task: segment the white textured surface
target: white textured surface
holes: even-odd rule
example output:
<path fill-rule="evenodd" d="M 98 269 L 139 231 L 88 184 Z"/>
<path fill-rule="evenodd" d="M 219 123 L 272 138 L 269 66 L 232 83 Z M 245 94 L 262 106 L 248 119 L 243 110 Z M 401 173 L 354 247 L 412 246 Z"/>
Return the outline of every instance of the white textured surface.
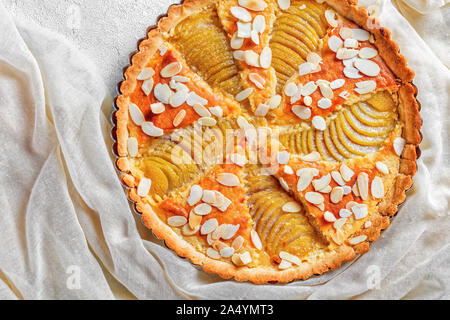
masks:
<path fill-rule="evenodd" d="M 386 1 L 382 15 L 383 24 L 388 27 L 417 74 L 415 83 L 418 87 L 424 121 L 422 151 L 414 186 L 393 223 L 366 255 L 337 271 L 315 278 L 283 285 L 255 285 L 223 280 L 203 272 L 161 245 L 132 215 L 111 161 L 109 127 L 102 113 L 107 114 L 130 53 L 135 50 L 137 40 L 144 36 L 146 28 L 154 23 L 158 15 L 165 12 L 170 2 L 118 0 L 92 1 L 6 1 L 0 7 L 0 112 L 2 151 L 0 157 L 0 199 L 2 231 L 0 235 L 0 298 L 145 298 L 254 298 L 258 299 L 349 298 L 450 298 L 450 244 L 449 186 L 448 111 L 450 88 L 450 73 L 441 61 L 448 64 L 448 9 L 443 9 L 444 1 L 409 0 L 410 8 L 400 1 L 396 1 L 407 18 L 413 18 L 418 32 Z M 40 26 L 64 35 L 68 41 Z"/>

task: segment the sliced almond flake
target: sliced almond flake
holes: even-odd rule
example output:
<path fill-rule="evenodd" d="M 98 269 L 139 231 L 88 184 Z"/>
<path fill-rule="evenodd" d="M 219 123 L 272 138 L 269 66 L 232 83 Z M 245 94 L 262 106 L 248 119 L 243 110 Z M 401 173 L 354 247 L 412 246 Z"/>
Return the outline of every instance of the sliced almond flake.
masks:
<path fill-rule="evenodd" d="M 244 39 L 246 38 L 250 38 L 251 36 L 251 30 L 252 24 L 249 22 L 244 23 L 242 22 L 237 22 L 237 36 Z"/>
<path fill-rule="evenodd" d="M 336 218 L 334 214 L 329 211 L 326 211 L 324 214 L 324 219 L 328 222 L 335 222 L 336 220 Z"/>
<path fill-rule="evenodd" d="M 362 75 L 360 74 L 358 69 L 351 67 L 345 67 L 343 71 L 344 75 L 348 78 L 353 79 L 357 79 L 362 78 Z"/>
<path fill-rule="evenodd" d="M 152 137 L 158 137 L 163 135 L 164 133 L 163 129 L 157 127 L 151 122 L 146 121 L 142 124 L 141 128 L 144 133 Z"/>
<path fill-rule="evenodd" d="M 291 82 L 290 82 L 285 86 L 284 91 L 284 92 L 286 96 L 290 97 L 297 93 L 298 89 L 297 85 L 295 83 Z"/>
<path fill-rule="evenodd" d="M 328 185 L 325 186 L 325 187 L 319 190 L 316 191 L 319 191 L 321 193 L 330 193 L 332 191 L 332 187 Z"/>
<path fill-rule="evenodd" d="M 184 110 L 180 110 L 176 115 L 173 120 L 173 125 L 174 127 L 178 127 L 181 123 L 185 117 L 186 115 L 186 111 Z"/>
<path fill-rule="evenodd" d="M 372 222 L 368 220 L 368 221 L 365 222 L 364 227 L 365 228 L 369 228 L 372 224 Z"/>
<path fill-rule="evenodd" d="M 306 155 L 301 156 L 300 158 L 304 161 L 311 162 L 315 162 L 320 160 L 321 158 L 320 154 L 316 151 L 314 151 Z"/>
<path fill-rule="evenodd" d="M 359 94 L 366 94 L 374 91 L 375 90 L 377 85 L 375 81 L 371 80 L 367 80 L 369 81 L 361 81 L 356 83 L 357 88 L 353 89 Z"/>
<path fill-rule="evenodd" d="M 329 84 L 324 83 L 320 83 L 319 86 L 319 88 L 323 97 L 329 100 L 332 99 L 334 94 L 333 93 L 332 89 L 331 89 Z M 324 108 L 325 109 L 329 107 Z M 329 102 L 331 103 L 331 101 Z M 329 105 L 331 106 L 331 104 Z"/>
<path fill-rule="evenodd" d="M 219 183 L 225 186 L 232 187 L 239 186 L 240 184 L 239 178 L 234 174 L 232 173 L 219 173 L 218 175 L 217 173 L 216 179 Z"/>
<path fill-rule="evenodd" d="M 136 138 L 134 137 L 129 137 L 127 140 L 127 147 L 128 153 L 130 157 L 136 157 L 138 154 L 138 142 Z"/>
<path fill-rule="evenodd" d="M 271 66 L 272 56 L 272 52 L 269 46 L 266 46 L 262 51 L 259 58 L 259 63 L 262 68 L 266 69 L 270 67 Z"/>
<path fill-rule="evenodd" d="M 182 70 L 182 66 L 180 62 L 172 62 L 164 67 L 160 72 L 161 77 L 165 78 L 169 78 L 174 76 L 178 74 Z"/>
<path fill-rule="evenodd" d="M 288 261 L 299 266 L 301 265 L 301 259 L 298 257 L 294 255 L 284 251 L 280 251 L 279 253 L 279 257 L 284 260 Z"/>
<path fill-rule="evenodd" d="M 208 204 L 214 204 L 216 200 L 216 192 L 215 194 L 214 190 L 204 190 L 203 192 L 202 201 Z"/>
<path fill-rule="evenodd" d="M 226 228 L 226 224 L 221 224 L 223 225 L 219 225 L 211 234 L 211 239 L 216 240 L 220 239 L 224 233 L 224 232 Z M 218 243 L 220 242 L 216 242 L 216 246 Z M 222 249 L 224 245 L 225 244 L 223 244 Z M 215 249 L 217 249 L 216 247 Z"/>
<path fill-rule="evenodd" d="M 281 176 L 279 179 L 280 184 L 285 191 L 288 192 L 290 191 L 289 185 L 286 182 Z"/>
<path fill-rule="evenodd" d="M 376 162 L 376 167 L 378 170 L 379 171 L 384 174 L 389 174 L 389 170 L 387 166 L 387 165 L 382 162 L 378 162 L 380 161 Z"/>
<path fill-rule="evenodd" d="M 155 73 L 154 69 L 150 67 L 149 67 L 141 70 L 140 74 L 137 76 L 137 80 L 146 80 L 152 77 Z"/>
<path fill-rule="evenodd" d="M 306 106 L 310 106 L 312 103 L 312 98 L 309 96 L 305 96 L 303 100 L 303 102 Z M 308 117 L 309 118 L 311 115 Z"/>
<path fill-rule="evenodd" d="M 339 30 L 339 35 L 340 35 L 342 39 L 354 38 L 352 29 L 345 27 L 344 27 Z"/>
<path fill-rule="evenodd" d="M 242 61 L 246 60 L 245 59 L 245 52 L 241 50 L 237 50 L 233 52 L 233 56 L 235 60 Z"/>
<path fill-rule="evenodd" d="M 339 169 L 341 177 L 342 177 L 343 181 L 347 182 L 350 181 L 354 174 L 354 171 L 349 168 L 346 164 L 341 164 L 340 169 Z M 338 182 L 340 185 L 344 185 L 346 183 L 342 184 L 341 184 Z"/>
<path fill-rule="evenodd" d="M 347 221 L 347 218 L 339 218 L 341 219 L 337 219 L 333 224 L 333 227 L 337 230 L 342 228 Z"/>
<path fill-rule="evenodd" d="M 349 39 L 345 39 L 344 43 L 344 47 L 349 48 L 357 48 L 359 45 L 358 41 L 355 39 L 347 38 Z"/>
<path fill-rule="evenodd" d="M 250 253 L 247 251 L 240 254 L 240 258 L 242 262 L 243 265 L 246 265 L 252 262 L 252 259 Z"/>
<path fill-rule="evenodd" d="M 290 103 L 293 104 L 300 100 L 301 98 L 301 92 L 299 89 L 290 99 Z"/>
<path fill-rule="evenodd" d="M 356 181 L 352 188 L 352 190 L 353 194 L 357 197 L 359 197 L 359 192 L 357 184 L 357 183 Z"/>
<path fill-rule="evenodd" d="M 155 103 L 152 103 L 150 106 L 151 110 L 153 114 L 160 114 L 165 111 L 165 107 L 163 103 L 159 102 Z"/>
<path fill-rule="evenodd" d="M 189 90 L 187 86 L 186 86 L 182 83 L 176 82 L 174 79 L 173 81 L 173 76 L 169 83 L 169 87 L 174 90 L 177 91 L 185 91 L 186 93 L 190 91 Z"/>
<path fill-rule="evenodd" d="M 201 117 L 211 117 L 211 114 L 209 110 L 204 106 L 200 104 L 194 104 L 193 108 L 196 113 Z"/>
<path fill-rule="evenodd" d="M 244 243 L 245 239 L 241 236 L 239 236 L 235 238 L 232 243 L 231 246 L 232 247 L 237 251 L 241 248 Z"/>
<path fill-rule="evenodd" d="M 352 38 L 353 38 L 359 41 L 365 41 L 369 40 L 370 33 L 368 31 L 361 29 L 351 29 L 352 33 Z"/>
<path fill-rule="evenodd" d="M 186 91 L 182 90 L 174 93 L 170 95 L 169 101 L 170 105 L 174 108 L 176 108 L 180 106 L 185 103 L 188 96 L 188 94 Z"/>
<path fill-rule="evenodd" d="M 359 59 L 359 58 L 355 60 L 354 65 L 359 71 L 368 76 L 369 76 L 373 77 L 378 75 L 379 74 L 381 69 L 377 63 L 371 60 L 363 59 Z"/>
<path fill-rule="evenodd" d="M 144 197 L 144 196 L 148 195 L 149 192 L 151 187 L 152 182 L 151 179 L 150 179 L 143 177 L 140 181 L 137 188 L 137 192 L 138 196 Z"/>
<path fill-rule="evenodd" d="M 318 65 L 322 60 L 321 56 L 315 52 L 310 52 L 307 56 L 306 58 L 307 62 L 308 62 L 314 65 Z"/>
<path fill-rule="evenodd" d="M 198 226 L 194 229 L 191 228 L 189 224 L 184 224 L 182 228 L 182 234 L 186 236 L 191 236 L 195 234 L 199 231 L 200 225 L 196 225 Z"/>
<path fill-rule="evenodd" d="M 305 62 L 299 65 L 299 75 L 301 76 L 306 75 L 310 73 L 311 73 L 314 68 L 314 65 L 312 63 L 308 62 Z"/>
<path fill-rule="evenodd" d="M 280 104 L 282 99 L 281 96 L 277 94 L 278 95 L 275 95 L 268 100 L 267 99 L 266 103 L 269 107 L 272 110 L 277 108 Z"/>
<path fill-rule="evenodd" d="M 325 11 L 325 16 L 326 20 L 331 27 L 336 28 L 338 26 L 338 22 L 336 18 L 336 13 L 332 10 L 329 9 Z"/>
<path fill-rule="evenodd" d="M 212 248 L 207 248 L 206 252 L 207 256 L 213 259 L 216 259 L 217 260 L 221 258 L 221 257 L 218 251 Z"/>
<path fill-rule="evenodd" d="M 173 76 L 172 79 L 174 81 L 184 83 L 190 82 L 190 78 L 188 77 L 176 75 L 177 76 Z"/>
<path fill-rule="evenodd" d="M 187 220 L 184 216 L 176 215 L 168 218 L 167 221 L 168 225 L 169 225 L 173 227 L 180 227 L 186 224 L 187 222 Z"/>
<path fill-rule="evenodd" d="M 357 220 L 365 218 L 368 214 L 368 209 L 367 205 L 363 204 L 355 204 L 351 209 L 354 215 Z"/>
<path fill-rule="evenodd" d="M 281 10 L 285 10 L 289 9 L 290 5 L 291 5 L 291 1 L 289 0 L 277 0 L 277 2 Z"/>
<path fill-rule="evenodd" d="M 367 239 L 367 236 L 365 235 L 362 235 L 355 237 L 349 240 L 349 243 L 352 245 L 356 245 L 363 242 Z"/>
<path fill-rule="evenodd" d="M 335 182 L 341 186 L 345 185 L 345 181 L 343 179 L 341 175 L 338 171 L 332 171 L 331 174 L 332 177 Z"/>
<path fill-rule="evenodd" d="M 352 188 L 349 186 L 345 185 L 344 187 L 343 185 L 344 195 L 347 195 L 351 193 L 352 192 Z"/>
<path fill-rule="evenodd" d="M 282 210 L 285 212 L 291 213 L 295 213 L 300 212 L 302 207 L 296 202 L 295 201 L 291 201 L 286 203 L 282 206 Z"/>
<path fill-rule="evenodd" d="M 342 200 L 343 196 L 343 188 L 341 187 L 334 187 L 331 192 L 330 195 L 330 201 L 335 204 L 339 203 Z"/>
<path fill-rule="evenodd" d="M 239 37 L 237 32 L 235 32 L 231 38 L 230 40 L 230 44 L 231 48 L 236 50 L 241 48 L 244 42 L 244 39 Z"/>
<path fill-rule="evenodd" d="M 137 126 L 141 126 L 144 123 L 145 119 L 145 118 L 142 112 L 139 107 L 135 104 L 134 103 L 130 103 L 129 106 L 129 112 L 132 120 Z"/>
<path fill-rule="evenodd" d="M 352 212 L 350 210 L 343 208 L 339 210 L 339 216 L 342 218 L 347 218 L 351 216 L 352 214 Z"/>
<path fill-rule="evenodd" d="M 379 177 L 377 176 L 372 180 L 371 185 L 371 192 L 373 197 L 377 199 L 379 199 L 383 197 L 384 195 L 384 189 L 383 180 Z"/>
<path fill-rule="evenodd" d="M 257 73 L 250 73 L 248 77 L 251 82 L 258 88 L 260 89 L 264 89 L 265 79 Z"/>
<path fill-rule="evenodd" d="M 223 197 L 222 203 L 220 206 L 216 206 L 218 207 L 216 208 L 222 212 L 225 212 L 231 204 L 232 202 L 231 200 L 225 197 Z"/>
<path fill-rule="evenodd" d="M 221 250 L 220 251 L 220 255 L 225 258 L 227 258 L 231 257 L 234 253 L 234 249 L 231 247 L 226 247 Z"/>
<path fill-rule="evenodd" d="M 319 205 L 320 204 L 324 202 L 324 198 L 320 193 L 316 192 L 307 192 L 305 195 L 305 199 L 309 202 L 313 204 Z"/>
<path fill-rule="evenodd" d="M 173 92 L 167 84 L 163 84 L 159 83 L 155 85 L 154 90 L 154 95 L 156 99 L 160 102 L 165 104 L 169 104 L 169 99 Z"/>
<path fill-rule="evenodd" d="M 193 106 L 198 103 L 199 104 L 206 105 L 208 102 L 209 101 L 205 99 L 200 96 L 196 93 L 192 91 L 191 93 L 190 91 L 187 97 L 186 102 L 189 106 Z"/>
<path fill-rule="evenodd" d="M 327 174 L 318 179 L 313 180 L 312 183 L 314 187 L 315 190 L 318 191 L 326 187 L 331 182 L 331 178 L 330 174 Z"/>
<path fill-rule="evenodd" d="M 223 235 L 220 237 L 225 240 L 229 240 L 235 236 L 240 227 L 240 225 L 239 224 L 235 225 L 231 224 L 226 224 L 226 226 Z"/>
<path fill-rule="evenodd" d="M 369 182 L 368 174 L 364 172 L 362 172 L 358 174 L 357 180 L 357 184 L 360 197 L 364 200 L 366 200 L 368 196 L 369 188 L 368 184 Z"/>
<path fill-rule="evenodd" d="M 260 103 L 262 104 L 259 104 L 255 111 L 255 116 L 259 116 L 263 117 L 266 116 L 269 110 L 269 108 L 266 104 Z"/>
<path fill-rule="evenodd" d="M 314 205 L 322 211 L 326 210 L 325 209 L 324 203 L 319 203 L 321 204 L 316 205 L 318 204 Z"/>
<path fill-rule="evenodd" d="M 351 210 L 352 207 L 358 204 L 358 203 L 354 201 L 351 201 L 347 202 L 345 207 L 346 207 L 347 210 Z"/>
<path fill-rule="evenodd" d="M 212 209 L 210 205 L 206 203 L 200 203 L 193 209 L 194 213 L 198 214 L 199 215 L 207 215 L 212 212 L 211 211 Z"/>
<path fill-rule="evenodd" d="M 207 126 L 208 127 L 213 126 L 217 124 L 217 120 L 211 117 L 202 117 L 198 119 L 198 123 L 203 126 Z"/>
<path fill-rule="evenodd" d="M 343 42 L 339 37 L 332 35 L 328 40 L 328 47 L 329 47 L 331 51 L 336 52 L 342 47 L 343 43 Z"/>
<path fill-rule="evenodd" d="M 254 90 L 253 88 L 247 88 L 237 94 L 235 97 L 236 100 L 239 101 L 239 102 L 244 100 L 247 99 Z"/>
<path fill-rule="evenodd" d="M 294 172 L 292 168 L 288 165 L 285 165 L 283 170 L 284 172 L 285 173 L 290 175 L 295 173 Z"/>
<path fill-rule="evenodd" d="M 345 68 L 346 67 L 352 68 L 354 67 L 353 64 L 354 62 L 357 58 L 357 56 L 353 57 L 349 59 L 346 59 L 342 60 L 342 62 Z"/>
<path fill-rule="evenodd" d="M 314 81 L 311 81 L 302 86 L 301 93 L 304 96 L 308 96 L 315 92 L 318 86 L 316 85 Z"/>
<path fill-rule="evenodd" d="M 259 35 L 257 31 L 253 30 L 251 32 L 251 39 L 254 44 L 259 45 L 260 41 L 259 40 Z"/>
<path fill-rule="evenodd" d="M 195 205 L 197 203 L 201 200 L 203 193 L 203 188 L 198 185 L 193 185 L 190 190 L 190 193 L 187 199 L 188 204 L 191 206 Z"/>
<path fill-rule="evenodd" d="M 245 8 L 237 6 L 234 6 L 230 8 L 230 11 L 233 16 L 239 20 L 245 22 L 249 22 L 252 20 L 252 16 L 251 15 Z"/>
<path fill-rule="evenodd" d="M 333 227 L 337 230 L 342 228 L 346 222 L 347 220 L 347 218 L 339 218 L 341 219 L 337 219 L 333 224 Z"/>
<path fill-rule="evenodd" d="M 258 15 L 253 19 L 252 28 L 253 30 L 260 34 L 262 34 L 264 31 L 266 27 L 266 24 L 265 19 L 263 15 Z"/>
<path fill-rule="evenodd" d="M 323 117 L 319 116 L 314 116 L 312 120 L 312 124 L 314 128 L 318 130 L 323 131 L 326 129 L 326 123 Z"/>
<path fill-rule="evenodd" d="M 219 118 L 223 116 L 223 111 L 222 107 L 218 106 L 214 106 L 214 107 L 209 108 L 209 111 L 215 116 Z"/>
<path fill-rule="evenodd" d="M 212 232 L 218 227 L 218 223 L 217 219 L 213 218 L 212 219 L 206 220 L 203 224 L 200 230 L 200 233 L 203 235 L 208 234 Z"/>
<path fill-rule="evenodd" d="M 251 230 L 251 239 L 253 244 L 258 250 L 262 250 L 262 243 L 258 234 L 255 230 Z"/>
<path fill-rule="evenodd" d="M 318 101 L 317 106 L 322 109 L 327 109 L 332 106 L 332 101 L 328 98 L 324 97 L 326 98 L 322 98 Z"/>
<path fill-rule="evenodd" d="M 294 114 L 298 117 L 303 120 L 306 120 L 310 118 L 311 116 L 311 109 L 307 107 L 299 105 L 293 105 L 291 109 Z"/>
<path fill-rule="evenodd" d="M 195 214 L 192 210 L 189 214 L 189 219 L 188 224 L 192 230 L 198 230 L 202 220 L 202 216 L 200 215 Z"/>
<path fill-rule="evenodd" d="M 247 9 L 254 11 L 262 11 L 266 9 L 267 7 L 267 3 L 263 0 L 238 0 L 239 5 Z"/>
<path fill-rule="evenodd" d="M 362 48 L 361 48 L 358 54 L 359 57 L 363 59 L 371 59 L 377 56 L 378 55 L 378 51 L 376 49 L 369 47 L 364 47 Z"/>
<path fill-rule="evenodd" d="M 297 184 L 297 190 L 300 192 L 304 191 L 310 184 L 312 181 L 313 177 L 313 173 L 311 169 L 309 168 L 304 168 L 306 169 L 301 169 L 297 171 L 297 174 L 299 177 Z"/>
<path fill-rule="evenodd" d="M 350 59 L 358 55 L 358 50 L 345 48 L 341 48 L 337 51 L 336 55 L 336 58 L 342 60 Z"/>
<path fill-rule="evenodd" d="M 400 137 L 395 138 L 395 139 L 393 143 L 394 150 L 396 154 L 400 157 L 402 155 L 404 147 L 406 142 L 405 139 L 404 139 Z"/>
<path fill-rule="evenodd" d="M 289 268 L 292 267 L 292 263 L 286 260 L 281 260 L 280 265 L 279 263 L 278 267 L 280 270 L 284 270 Z"/>
<path fill-rule="evenodd" d="M 244 53 L 245 63 L 246 61 L 247 65 L 255 67 L 260 67 L 259 56 L 259 55 L 252 50 L 246 50 Z"/>

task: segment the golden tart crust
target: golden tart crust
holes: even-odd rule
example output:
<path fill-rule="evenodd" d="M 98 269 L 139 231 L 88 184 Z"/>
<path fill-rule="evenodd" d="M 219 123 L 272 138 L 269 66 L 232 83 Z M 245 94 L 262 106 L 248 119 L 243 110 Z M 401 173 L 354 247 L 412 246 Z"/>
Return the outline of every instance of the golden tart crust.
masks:
<path fill-rule="evenodd" d="M 147 227 L 179 255 L 221 277 L 257 283 L 284 282 L 307 278 L 333 269 L 369 250 L 369 242 L 376 240 L 406 196 L 416 170 L 421 121 L 412 72 L 390 36 L 390 32 L 353 0 L 291 1 L 291 9 L 281 8 L 276 1 L 186 0 L 183 4 L 170 7 L 168 13 L 139 45 L 139 51 L 133 55 L 116 101 L 117 166 L 130 199 L 134 201 Z M 345 86 L 336 91 L 329 107 L 320 109 L 316 105 L 324 93 L 318 89 L 312 95 L 311 114 L 301 121 L 292 110 L 293 105 L 307 106 L 303 96 L 296 101 L 283 92 L 289 82 L 301 87 L 308 83 L 342 77 L 343 67 L 327 49 L 330 36 L 339 36 L 337 27 L 327 25 L 326 10 L 334 10 L 342 23 L 339 27 L 360 28 L 370 32 L 370 41 L 361 40 L 361 46 L 376 49 L 378 55 L 374 59 L 381 70 L 377 76 L 347 79 Z M 279 139 L 268 143 L 266 149 L 269 162 L 263 165 L 227 163 L 210 164 L 214 147 L 222 147 L 224 142 L 218 137 L 227 130 L 247 126 L 281 128 Z M 229 12 L 231 6 L 265 4 L 259 11 L 249 10 L 253 21 L 257 15 L 264 16 L 265 24 L 256 44 L 246 37 L 240 48 L 260 54 L 267 45 L 272 48 L 272 67 L 253 66 L 235 56 L 236 44 L 230 45 L 238 20 Z M 213 147 L 199 164 L 180 146 L 206 148 L 204 142 L 196 140 L 198 133 L 192 126 L 200 121 L 204 124 L 202 134 L 209 133 Z M 312 51 L 321 56 L 321 69 L 302 76 L 282 64 L 305 63 Z M 191 203 L 189 197 L 193 187 L 209 191 L 208 196 L 222 199 L 219 205 L 196 207 L 207 200 Z M 355 82 L 376 79 L 376 90 L 343 98 L 339 92 L 350 91 Z M 254 116 L 274 95 L 281 95 L 280 103 L 260 116 Z M 243 151 L 249 154 L 241 140 L 224 154 L 225 160 Z M 282 58 L 292 40 L 300 48 L 296 56 Z M 172 96 L 178 89 L 196 93 L 188 99 L 181 93 L 179 102 Z M 301 28 L 294 30 L 282 22 L 296 19 L 299 15 Z M 310 120 L 317 115 L 324 120 L 325 130 Z M 210 52 L 202 52 L 195 44 L 205 44 Z M 161 105 L 160 101 L 166 99 L 168 87 L 172 89 L 170 98 Z M 220 105 L 220 115 L 210 109 Z M 173 156 L 186 161 L 181 165 L 174 160 Z M 144 131 L 141 121 L 150 122 Z M 277 77 L 285 84 L 277 87 Z M 244 99 L 237 98 L 245 89 Z M 173 83 L 172 73 L 179 77 Z M 281 148 L 276 154 L 273 147 Z"/>

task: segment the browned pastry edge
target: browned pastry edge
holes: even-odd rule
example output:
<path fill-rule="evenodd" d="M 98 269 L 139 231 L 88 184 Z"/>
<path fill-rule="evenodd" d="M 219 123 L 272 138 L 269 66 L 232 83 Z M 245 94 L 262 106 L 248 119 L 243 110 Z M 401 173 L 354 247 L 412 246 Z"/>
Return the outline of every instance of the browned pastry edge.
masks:
<path fill-rule="evenodd" d="M 144 203 L 136 192 L 136 183 L 130 172 L 127 149 L 128 129 L 127 131 L 129 95 L 135 90 L 137 76 L 160 46 L 163 40 L 162 34 L 168 34 L 177 23 L 194 12 L 214 3 L 217 0 L 186 0 L 183 4 L 170 6 L 167 15 L 159 20 L 158 27 L 151 29 L 144 40 L 140 42 L 137 52 L 131 57 L 131 65 L 126 69 L 116 102 L 118 109 L 115 114 L 117 147 L 118 158 L 116 164 L 121 173 L 121 182 L 128 187 L 128 197 L 135 202 L 137 211 L 142 213 L 143 222 L 160 239 L 164 240 L 167 246 L 175 251 L 179 256 L 188 258 L 193 264 L 202 266 L 205 272 L 217 274 L 226 280 L 233 277 L 238 281 L 251 281 L 258 284 L 270 282 L 288 282 L 298 279 L 306 279 L 313 275 L 319 275 L 330 269 L 337 269 L 343 262 L 353 260 L 357 254 L 363 254 L 369 250 L 369 243 L 378 239 L 381 231 L 389 226 L 389 217 L 396 213 L 399 205 L 405 200 L 406 192 L 412 185 L 412 177 L 416 171 L 417 148 L 421 140 L 421 118 L 419 112 L 419 105 L 416 99 L 416 88 L 412 85 L 413 71 L 407 67 L 405 57 L 399 53 L 398 45 L 391 40 L 390 31 L 383 27 L 368 28 L 367 26 L 378 26 L 376 18 L 369 16 L 365 8 L 357 6 L 357 0 L 324 0 L 340 14 L 373 34 L 375 38 L 375 45 L 384 61 L 401 82 L 399 93 L 400 119 L 404 124 L 402 136 L 406 143 L 400 162 L 399 174 L 396 178 L 392 188 L 378 205 L 379 213 L 372 216 L 370 227 L 358 231 L 355 236 L 365 234 L 368 240 L 356 245 L 345 244 L 326 254 L 312 263 L 305 263 L 300 266 L 279 271 L 269 267 L 236 267 L 231 263 L 211 259 L 198 251 L 163 222 L 159 218 L 149 205 Z"/>

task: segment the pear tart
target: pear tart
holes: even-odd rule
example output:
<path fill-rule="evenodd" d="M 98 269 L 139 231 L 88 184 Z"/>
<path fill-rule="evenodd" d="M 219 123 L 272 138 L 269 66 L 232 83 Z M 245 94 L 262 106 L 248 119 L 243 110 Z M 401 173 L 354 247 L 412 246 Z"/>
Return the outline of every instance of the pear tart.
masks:
<path fill-rule="evenodd" d="M 283 282 L 306 278 L 333 269 L 369 250 L 369 243 L 376 240 L 404 200 L 416 169 L 421 122 L 412 72 L 390 36 L 390 32 L 354 0 L 186 0 L 183 4 L 173 6 L 139 45 L 139 51 L 133 55 L 116 101 L 117 166 L 121 172 L 121 179 L 147 227 L 179 255 L 202 267 L 207 272 L 254 283 Z"/>

